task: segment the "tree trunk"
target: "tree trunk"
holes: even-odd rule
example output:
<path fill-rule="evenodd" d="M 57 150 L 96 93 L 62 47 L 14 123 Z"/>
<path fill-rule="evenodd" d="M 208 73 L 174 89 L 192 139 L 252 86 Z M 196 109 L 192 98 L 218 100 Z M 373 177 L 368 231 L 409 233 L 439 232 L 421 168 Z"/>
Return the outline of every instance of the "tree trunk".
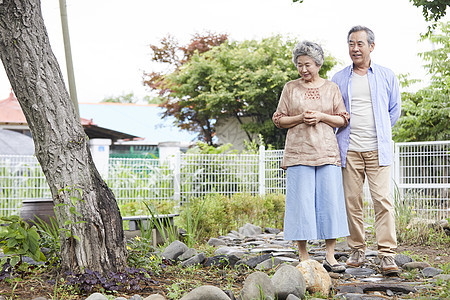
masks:
<path fill-rule="evenodd" d="M 35 143 L 35 153 L 47 179 L 55 205 L 64 204 L 57 207 L 56 215 L 60 226 L 77 238 L 68 238 L 63 231 L 61 235 L 61 257 L 63 270 L 78 271 L 88 269 L 104 273 L 121 270 L 126 266 L 126 246 L 121 217 L 114 195 L 103 180 L 94 165 L 91 155 L 88 141 L 67 91 L 58 63 L 51 49 L 46 29 L 43 21 L 39 0 L 0 0 L 0 56 L 11 84 L 25 115 Z"/>

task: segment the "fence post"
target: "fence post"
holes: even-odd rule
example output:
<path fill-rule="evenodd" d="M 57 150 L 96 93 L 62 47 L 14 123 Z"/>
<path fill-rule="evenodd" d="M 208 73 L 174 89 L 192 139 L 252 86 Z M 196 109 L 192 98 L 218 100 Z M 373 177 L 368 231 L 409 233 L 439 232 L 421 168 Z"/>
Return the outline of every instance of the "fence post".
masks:
<path fill-rule="evenodd" d="M 110 146 L 112 143 L 111 139 L 94 138 L 89 140 L 89 144 L 91 152 L 92 158 L 96 167 L 103 179 L 107 179 L 109 172 L 109 162 Z"/>
<path fill-rule="evenodd" d="M 260 145 L 259 150 L 259 194 L 260 196 L 264 196 L 265 194 L 265 172 L 265 147 L 262 145 Z"/>
<path fill-rule="evenodd" d="M 181 152 L 179 149 L 178 151 L 175 155 L 174 167 L 173 171 L 174 177 L 174 201 L 176 202 L 176 206 L 180 204 L 181 196 L 181 181 L 180 183 L 181 177 Z"/>
<path fill-rule="evenodd" d="M 395 142 L 393 148 L 394 156 L 394 161 L 392 173 L 392 179 L 397 188 L 399 199 L 401 199 L 402 195 L 401 189 L 400 186 L 400 152 L 400 148 Z M 393 195 L 395 195 L 395 189 L 392 194 Z"/>

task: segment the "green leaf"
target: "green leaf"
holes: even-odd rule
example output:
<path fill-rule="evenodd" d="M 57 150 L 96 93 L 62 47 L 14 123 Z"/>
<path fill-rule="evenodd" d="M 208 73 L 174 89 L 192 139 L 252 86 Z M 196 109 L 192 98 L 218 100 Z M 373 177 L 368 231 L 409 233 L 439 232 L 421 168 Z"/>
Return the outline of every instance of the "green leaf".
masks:
<path fill-rule="evenodd" d="M 9 239 L 7 242 L 7 247 L 11 248 L 16 246 L 18 244 L 17 240 L 13 239 Z"/>
<path fill-rule="evenodd" d="M 35 252 L 36 254 L 39 249 L 39 239 L 40 237 L 38 233 L 34 230 L 30 230 L 28 233 L 27 240 L 29 247 L 30 252 L 34 254 Z"/>
<path fill-rule="evenodd" d="M 15 256 L 11 257 L 10 261 L 10 265 L 13 267 L 20 261 L 20 257 L 18 256 Z"/>
<path fill-rule="evenodd" d="M 70 213 L 72 214 L 76 214 L 76 208 L 72 206 L 72 207 L 69 208 Z"/>

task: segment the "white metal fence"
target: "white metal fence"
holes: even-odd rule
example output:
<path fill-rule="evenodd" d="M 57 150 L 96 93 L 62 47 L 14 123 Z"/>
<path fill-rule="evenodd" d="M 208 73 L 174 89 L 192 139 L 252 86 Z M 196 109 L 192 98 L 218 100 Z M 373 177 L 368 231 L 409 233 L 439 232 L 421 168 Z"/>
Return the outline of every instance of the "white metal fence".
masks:
<path fill-rule="evenodd" d="M 145 200 L 158 201 L 172 200 L 177 201 L 186 201 L 193 197 L 200 197 L 212 193 L 231 195 L 238 193 L 246 193 L 257 195 L 272 193 L 285 193 L 285 173 L 280 167 L 283 151 L 260 148 L 259 154 L 179 154 L 171 160 L 161 162 L 157 159 L 110 158 L 107 182 L 114 193 L 119 204 Z M 394 178 L 400 197 L 396 197 L 427 218 L 434 219 L 448 218 L 450 216 L 449 183 L 450 140 L 441 142 L 415 143 L 399 143 L 395 145 L 395 162 L 393 168 Z M 51 198 L 50 192 L 41 169 L 35 157 L 31 156 L 0 156 L 0 215 L 18 214 L 23 199 L 36 198 Z M 367 187 L 364 189 L 366 201 L 370 203 L 370 196 Z"/>
<path fill-rule="evenodd" d="M 409 206 L 420 215 L 430 218 L 446 218 L 450 217 L 450 202 L 449 198 L 450 182 L 449 178 L 450 160 L 450 141 L 438 141 L 423 143 L 419 142 L 409 143 L 397 143 L 395 146 L 394 180 L 398 188 L 402 201 Z"/>

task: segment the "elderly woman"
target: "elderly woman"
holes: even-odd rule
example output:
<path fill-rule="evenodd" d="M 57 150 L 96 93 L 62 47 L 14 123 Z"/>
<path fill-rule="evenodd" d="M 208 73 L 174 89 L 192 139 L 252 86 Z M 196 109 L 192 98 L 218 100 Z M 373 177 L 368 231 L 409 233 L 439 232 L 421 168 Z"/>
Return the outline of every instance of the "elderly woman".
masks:
<path fill-rule="evenodd" d="M 289 82 L 285 85 L 276 111 L 273 116 L 273 121 L 278 128 L 288 128 L 282 165 L 287 173 L 287 187 L 284 226 L 284 239 L 297 241 L 300 261 L 309 259 L 307 248 L 307 240 L 325 239 L 326 243 L 326 257 L 323 265 L 328 271 L 339 272 L 345 271 L 345 267 L 337 262 L 334 256 L 334 250 L 337 238 L 349 235 L 347 222 L 340 164 L 340 156 L 334 128 L 348 126 L 349 116 L 346 110 L 338 86 L 334 83 L 319 76 L 319 72 L 324 60 L 324 54 L 322 48 L 317 44 L 306 40 L 297 44 L 293 51 L 293 61 L 297 68 L 301 78 Z"/>

